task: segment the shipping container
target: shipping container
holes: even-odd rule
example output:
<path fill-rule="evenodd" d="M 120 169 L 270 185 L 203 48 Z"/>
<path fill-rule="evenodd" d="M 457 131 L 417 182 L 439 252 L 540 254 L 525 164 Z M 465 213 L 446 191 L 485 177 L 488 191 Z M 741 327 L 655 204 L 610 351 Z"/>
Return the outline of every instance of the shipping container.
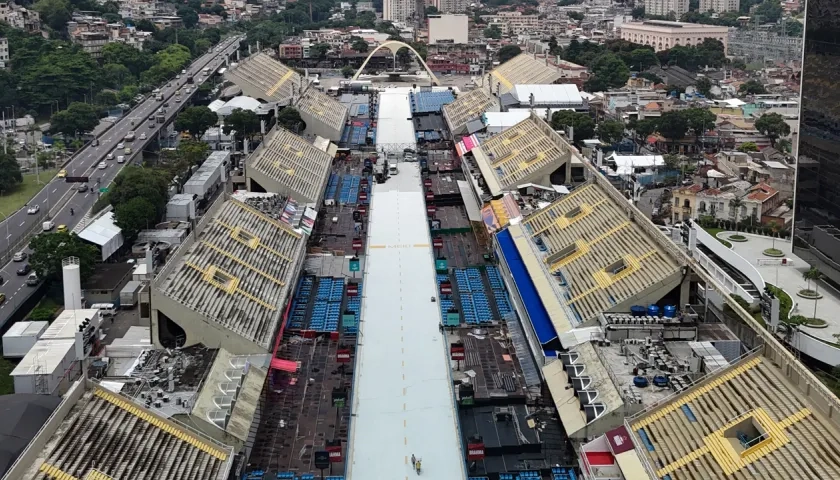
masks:
<path fill-rule="evenodd" d="M 120 307 L 125 309 L 132 308 L 138 303 L 139 292 L 143 289 L 143 283 L 139 281 L 134 281 L 132 280 L 127 283 L 120 293 Z"/>

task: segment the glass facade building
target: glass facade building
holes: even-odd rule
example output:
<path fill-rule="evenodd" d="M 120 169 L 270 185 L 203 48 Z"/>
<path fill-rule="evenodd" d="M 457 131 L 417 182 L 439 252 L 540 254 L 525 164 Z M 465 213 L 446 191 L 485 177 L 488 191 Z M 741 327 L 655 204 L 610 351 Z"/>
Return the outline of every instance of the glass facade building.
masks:
<path fill-rule="evenodd" d="M 807 5 L 807 16 L 804 46 L 804 61 L 802 73 L 802 104 L 797 166 L 797 176 L 795 202 L 794 248 L 796 254 L 821 270 L 824 275 L 835 282 L 840 284 L 840 2 L 833 0 L 808 0 Z"/>

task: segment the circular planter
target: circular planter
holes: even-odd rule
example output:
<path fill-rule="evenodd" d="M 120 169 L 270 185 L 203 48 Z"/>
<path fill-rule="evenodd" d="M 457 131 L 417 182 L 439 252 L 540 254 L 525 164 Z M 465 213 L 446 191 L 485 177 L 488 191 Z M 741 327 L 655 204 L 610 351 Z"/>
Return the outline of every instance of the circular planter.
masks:
<path fill-rule="evenodd" d="M 762 252 L 762 253 L 767 256 L 776 258 L 780 258 L 785 256 L 784 252 L 778 249 L 770 248 L 766 249 Z"/>
<path fill-rule="evenodd" d="M 800 315 L 795 315 L 790 317 L 790 324 L 797 325 L 811 328 L 815 328 L 819 329 L 827 327 L 827 322 L 819 318 L 811 318 Z"/>
<path fill-rule="evenodd" d="M 727 237 L 727 240 L 734 242 L 738 242 L 741 243 L 746 242 L 749 240 L 745 236 L 737 234 L 734 234 Z"/>
<path fill-rule="evenodd" d="M 804 289 L 797 292 L 797 296 L 807 299 L 816 300 L 823 298 L 824 297 L 820 294 L 816 292 L 811 290 Z"/>

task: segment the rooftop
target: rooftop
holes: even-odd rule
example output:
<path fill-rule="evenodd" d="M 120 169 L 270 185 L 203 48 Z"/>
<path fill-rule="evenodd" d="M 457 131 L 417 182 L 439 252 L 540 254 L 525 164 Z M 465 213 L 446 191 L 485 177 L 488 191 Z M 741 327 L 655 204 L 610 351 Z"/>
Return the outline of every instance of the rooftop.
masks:
<path fill-rule="evenodd" d="M 442 109 L 450 130 L 454 134 L 464 133 L 463 132 L 468 122 L 479 117 L 491 107 L 496 102 L 486 90 L 480 88 L 468 92 L 459 94 L 455 101 L 443 106 Z"/>
<path fill-rule="evenodd" d="M 840 475 L 840 453 L 833 447 L 838 441 L 835 426 L 819 413 L 811 408 L 768 360 L 753 355 L 672 400 L 630 422 L 636 443 L 643 446 L 644 460 L 659 478 L 667 475 L 674 480 L 701 478 L 710 480 L 736 478 L 833 478 Z"/>
<path fill-rule="evenodd" d="M 302 80 L 298 74 L 267 54 L 263 53 L 258 53 L 245 59 L 234 68 L 228 69 L 225 74 L 228 79 L 242 88 L 245 95 L 267 102 L 280 102 L 287 104 L 291 101 L 295 89 Z"/>
<path fill-rule="evenodd" d="M 551 106 L 575 106 L 583 104 L 583 99 L 576 85 L 574 84 L 516 84 L 510 93 L 522 104 L 530 104 L 531 95 L 533 95 L 534 106 L 550 105 Z"/>
<path fill-rule="evenodd" d="M 196 435 L 117 394 L 93 385 L 90 390 L 84 392 L 47 443 L 40 456 L 29 468 L 23 478 L 33 480 L 48 480 L 92 478 L 129 478 L 137 480 L 154 480 L 164 478 L 174 480 L 223 480 L 227 478 L 231 465 L 232 450 Z"/>
<path fill-rule="evenodd" d="M 319 149 L 301 137 L 280 127 L 275 127 L 266 137 L 262 144 L 247 160 L 248 170 L 257 172 L 266 178 L 260 183 L 267 191 L 287 194 L 299 201 L 312 202 L 317 201 L 326 184 L 332 160 L 329 154 Z M 278 189 L 274 190 L 275 185 L 265 185 L 266 181 L 275 182 Z M 254 173 L 248 173 L 250 179 Z"/>
<path fill-rule="evenodd" d="M 130 274 L 134 267 L 134 264 L 124 263 L 100 263 L 95 266 L 93 275 L 83 282 L 82 287 L 83 290 L 109 290 L 116 289 L 119 285 L 123 278 Z"/>
<path fill-rule="evenodd" d="M 308 88 L 304 94 L 298 101 L 296 105 L 297 109 L 303 114 L 307 114 L 319 120 L 331 128 L 340 132 L 344 127 L 348 112 L 348 107 L 314 88 Z"/>
<path fill-rule="evenodd" d="M 530 117 L 485 141 L 472 152 L 484 178 L 491 195 L 497 195 L 503 191 L 512 189 L 521 184 L 542 180 L 571 160 L 571 147 L 546 123 L 534 114 Z"/>
<path fill-rule="evenodd" d="M 524 223 L 525 229 L 545 254 L 542 259 L 551 274 L 559 280 L 565 291 L 563 300 L 581 322 L 586 322 L 602 312 L 615 309 L 617 305 L 633 300 L 644 292 L 659 288 L 663 295 L 677 284 L 681 275 L 680 265 L 659 243 L 659 239 L 653 238 L 627 214 L 627 208 L 605 192 L 600 184 L 590 183 L 578 187 L 570 194 L 527 218 Z"/>
<path fill-rule="evenodd" d="M 547 60 L 540 60 L 535 58 L 530 54 L 522 53 L 512 59 L 500 65 L 491 72 L 492 79 L 491 90 L 499 94 L 507 93 L 514 89 L 514 86 L 519 84 L 548 85 L 558 81 L 562 76 L 560 69 L 552 65 L 548 64 Z"/>
<path fill-rule="evenodd" d="M 202 315 L 208 320 L 249 340 L 266 349 L 270 347 L 281 317 L 281 307 L 289 291 L 289 284 L 296 273 L 295 266 L 305 247 L 304 237 L 284 224 L 239 201 L 228 199 L 199 234 L 197 240 L 170 271 L 159 287 L 163 294 Z"/>

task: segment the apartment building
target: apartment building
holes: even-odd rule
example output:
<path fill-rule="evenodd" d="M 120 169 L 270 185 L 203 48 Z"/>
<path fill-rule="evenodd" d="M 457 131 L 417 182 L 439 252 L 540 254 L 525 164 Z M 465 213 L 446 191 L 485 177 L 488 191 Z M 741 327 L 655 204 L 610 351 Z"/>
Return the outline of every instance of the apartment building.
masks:
<path fill-rule="evenodd" d="M 644 6 L 646 15 L 654 15 L 667 16 L 673 13 L 678 20 L 681 16 L 689 11 L 689 0 L 646 0 Z"/>
<path fill-rule="evenodd" d="M 738 12 L 740 7 L 740 0 L 699 0 L 699 11 L 702 12 L 714 11 L 715 13 L 734 12 Z"/>
<path fill-rule="evenodd" d="M 545 22 L 537 15 L 524 15 L 520 12 L 500 12 L 495 15 L 482 15 L 481 17 L 487 24 L 499 26 L 503 33 L 514 35 L 526 33 L 542 32 Z"/>
<path fill-rule="evenodd" d="M 212 27 L 220 25 L 225 22 L 224 18 L 218 15 L 210 14 L 199 14 L 198 24 L 203 27 Z"/>
<path fill-rule="evenodd" d="M 383 20 L 394 22 L 403 22 L 408 21 L 415 17 L 417 12 L 417 2 L 414 0 L 384 0 L 383 5 Z"/>
<path fill-rule="evenodd" d="M 0 36 L 0 69 L 5 69 L 9 64 L 10 55 L 8 43 L 8 39 Z"/>
<path fill-rule="evenodd" d="M 462 13 L 466 12 L 469 6 L 469 2 L 466 0 L 434 0 L 434 5 L 438 8 L 439 12 L 444 13 Z"/>
<path fill-rule="evenodd" d="M 698 45 L 708 38 L 716 39 L 723 43 L 726 51 L 728 43 L 728 27 L 656 20 L 648 20 L 641 22 L 629 22 L 621 25 L 621 39 L 639 44 L 652 46 L 656 51 L 667 50 L 676 46 L 689 46 Z"/>
<path fill-rule="evenodd" d="M 303 58 L 303 48 L 301 44 L 281 44 L 278 48 L 278 54 L 279 58 L 284 59 L 298 59 Z"/>
<path fill-rule="evenodd" d="M 28 32 L 40 32 L 40 16 L 36 11 L 21 7 L 12 2 L 0 2 L 0 21 L 7 23 L 14 28 Z"/>
<path fill-rule="evenodd" d="M 128 27 L 121 23 L 110 24 L 101 18 L 86 16 L 75 16 L 67 25 L 68 33 L 72 42 L 78 44 L 94 58 L 100 58 L 105 45 L 116 42 L 122 42 L 139 50 L 143 49 L 144 42 L 152 37 L 152 32 L 139 31 L 132 27 Z"/>
<path fill-rule="evenodd" d="M 446 14 L 444 15 L 430 15 L 428 18 L 428 44 L 432 45 L 440 43 L 468 44 L 468 26 L 469 20 L 467 15 L 461 14 Z"/>

